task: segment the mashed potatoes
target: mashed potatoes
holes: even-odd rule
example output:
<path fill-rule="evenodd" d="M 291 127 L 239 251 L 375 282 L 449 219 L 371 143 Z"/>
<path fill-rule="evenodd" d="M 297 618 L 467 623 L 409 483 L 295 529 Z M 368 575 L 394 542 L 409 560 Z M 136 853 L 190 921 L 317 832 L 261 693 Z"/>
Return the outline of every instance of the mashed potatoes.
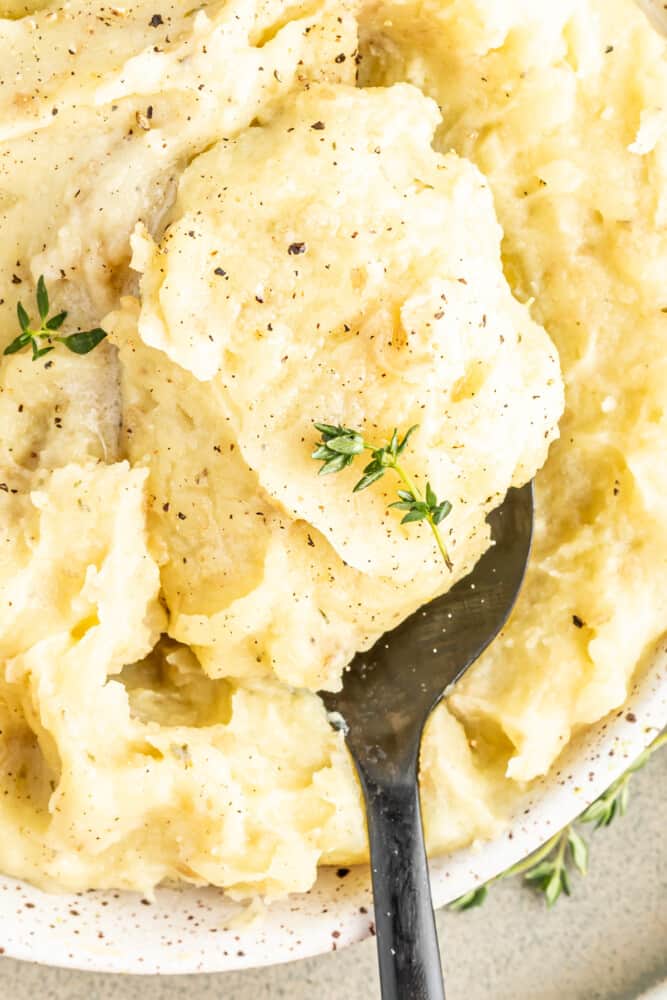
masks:
<path fill-rule="evenodd" d="M 350 656 L 468 571 L 489 543 L 485 517 L 512 484 L 525 483 L 546 460 L 563 406 L 559 350 L 567 395 L 561 434 L 538 478 L 537 542 L 529 579 L 513 622 L 429 724 L 422 755 L 422 793 L 430 847 L 440 851 L 495 832 L 523 783 L 548 769 L 576 725 L 592 722 L 620 703 L 637 660 L 663 630 L 662 586 L 667 554 L 660 447 L 663 438 L 665 207 L 660 203 L 666 159 L 662 43 L 629 0 L 530 5 L 514 0 L 299 4 L 233 0 L 197 8 L 165 2 L 106 9 L 82 0 L 62 8 L 10 5 L 0 26 L 0 213 L 0 333 L 7 344 L 16 334 L 16 301 L 29 305 L 39 274 L 76 329 L 102 322 L 110 337 L 90 354 L 8 355 L 0 364 L 0 785 L 0 869 L 50 887 L 150 887 L 166 878 L 215 883 L 240 896 L 307 889 L 322 861 L 350 862 L 365 856 L 363 810 L 351 763 L 315 692 L 336 687 Z M 450 575 L 424 525 L 400 525 L 389 480 L 353 496 L 354 470 L 320 479 L 310 453 L 315 419 L 358 425 L 374 441 L 418 423 L 407 457 L 416 477 L 454 505 L 443 527 L 455 565 Z"/>

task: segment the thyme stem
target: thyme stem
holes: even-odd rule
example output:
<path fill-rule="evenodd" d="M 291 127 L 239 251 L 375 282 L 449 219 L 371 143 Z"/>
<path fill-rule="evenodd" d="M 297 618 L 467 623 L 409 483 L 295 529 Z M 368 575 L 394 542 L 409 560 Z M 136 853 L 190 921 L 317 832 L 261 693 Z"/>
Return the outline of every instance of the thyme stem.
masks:
<path fill-rule="evenodd" d="M 405 512 L 401 524 L 423 520 L 427 521 L 448 571 L 453 572 L 453 564 L 438 525 L 450 512 L 453 506 L 447 501 L 439 501 L 428 481 L 423 493 L 399 460 L 417 426 L 410 427 L 400 440 L 396 429 L 387 445 L 376 445 L 366 440 L 360 432 L 345 426 L 315 423 L 316 428 L 323 436 L 310 457 L 323 463 L 319 473 L 326 475 L 339 472 L 350 465 L 356 456 L 364 451 L 371 451 L 372 459 L 363 470 L 364 474 L 354 487 L 354 493 L 367 488 L 383 476 L 388 469 L 393 470 L 407 489 L 398 489 L 399 500 L 388 505 Z"/>

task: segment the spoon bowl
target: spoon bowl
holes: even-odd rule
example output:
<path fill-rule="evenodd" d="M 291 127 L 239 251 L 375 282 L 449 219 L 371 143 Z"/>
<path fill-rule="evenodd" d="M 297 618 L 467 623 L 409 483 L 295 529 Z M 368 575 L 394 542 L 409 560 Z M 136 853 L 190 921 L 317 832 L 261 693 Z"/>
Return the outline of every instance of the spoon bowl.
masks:
<path fill-rule="evenodd" d="M 382 994 L 384 1000 L 439 1000 L 444 997 L 439 951 L 432 909 L 418 793 L 418 759 L 423 728 L 432 709 L 497 635 L 509 617 L 521 587 L 530 551 L 533 520 L 533 491 L 531 483 L 509 491 L 502 505 L 488 516 L 493 544 L 469 574 L 444 595 L 418 611 L 353 660 L 345 674 L 341 692 L 323 694 L 326 707 L 345 732 L 346 742 L 355 762 L 366 801 Z"/>

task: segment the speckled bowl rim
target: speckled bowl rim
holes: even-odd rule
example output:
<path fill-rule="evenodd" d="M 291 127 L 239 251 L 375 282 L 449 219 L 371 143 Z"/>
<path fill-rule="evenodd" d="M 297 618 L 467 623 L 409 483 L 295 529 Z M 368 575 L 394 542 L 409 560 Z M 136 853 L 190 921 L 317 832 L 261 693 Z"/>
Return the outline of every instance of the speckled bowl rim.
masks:
<path fill-rule="evenodd" d="M 210 888 L 159 888 L 152 900 L 133 893 L 91 892 L 65 896 L 47 894 L 16 880 L 0 877 L 0 954 L 50 965 L 91 971 L 145 974 L 175 974 L 228 971 L 283 962 L 338 949 L 373 934 L 372 903 L 366 865 L 347 869 L 323 868 L 313 890 L 274 904 L 258 914 L 227 899 L 221 891 Z M 535 782 L 513 812 L 508 828 L 495 840 L 430 861 L 433 902 L 439 907 L 504 870 L 539 846 L 592 802 L 667 724 L 667 638 L 663 640 L 639 672 L 624 706 L 574 737 L 549 775 Z"/>

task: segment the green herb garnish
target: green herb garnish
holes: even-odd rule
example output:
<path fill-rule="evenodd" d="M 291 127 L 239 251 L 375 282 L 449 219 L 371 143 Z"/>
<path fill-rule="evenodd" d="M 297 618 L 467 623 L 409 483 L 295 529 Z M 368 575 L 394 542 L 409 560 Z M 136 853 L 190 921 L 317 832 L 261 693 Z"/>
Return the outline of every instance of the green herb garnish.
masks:
<path fill-rule="evenodd" d="M 56 334 L 68 316 L 66 311 L 49 316 L 50 305 L 44 277 L 40 276 L 37 284 L 36 301 L 41 325 L 36 329 L 31 328 L 31 319 L 20 301 L 17 306 L 17 314 L 21 332 L 3 351 L 4 356 L 14 354 L 28 347 L 32 347 L 32 359 L 37 360 L 55 349 L 55 343 L 63 343 L 71 352 L 82 355 L 89 353 L 108 335 L 100 328 L 76 332 L 65 336 Z M 46 341 L 46 345 L 42 346 L 42 341 Z"/>
<path fill-rule="evenodd" d="M 519 874 L 534 888 L 543 894 L 548 907 L 552 907 L 562 893 L 571 895 L 570 876 L 572 867 L 583 876 L 588 871 L 589 849 L 588 844 L 577 828 L 577 824 L 593 823 L 595 829 L 608 826 L 617 817 L 623 816 L 626 812 L 629 798 L 629 785 L 633 774 L 645 765 L 652 755 L 667 742 L 667 734 L 663 734 L 644 750 L 629 768 L 571 824 L 567 826 L 530 855 L 489 881 L 455 900 L 449 906 L 450 910 L 463 911 L 482 905 L 488 894 L 488 888 L 494 882 Z"/>
<path fill-rule="evenodd" d="M 400 439 L 396 428 L 388 444 L 377 446 L 366 441 L 360 432 L 340 425 L 314 423 L 315 427 L 323 437 L 310 457 L 323 463 L 319 471 L 320 476 L 339 472 L 351 465 L 356 456 L 365 451 L 371 451 L 371 460 L 364 468 L 362 477 L 355 485 L 353 491 L 358 492 L 367 488 L 378 480 L 389 470 L 394 471 L 406 488 L 397 490 L 399 499 L 388 506 L 405 512 L 401 522 L 405 524 L 424 520 L 428 522 L 446 566 L 451 571 L 453 566 L 438 526 L 451 511 L 453 505 L 448 501 L 439 501 L 429 482 L 422 494 L 399 460 L 411 436 L 417 429 L 417 425 L 412 426 Z"/>

